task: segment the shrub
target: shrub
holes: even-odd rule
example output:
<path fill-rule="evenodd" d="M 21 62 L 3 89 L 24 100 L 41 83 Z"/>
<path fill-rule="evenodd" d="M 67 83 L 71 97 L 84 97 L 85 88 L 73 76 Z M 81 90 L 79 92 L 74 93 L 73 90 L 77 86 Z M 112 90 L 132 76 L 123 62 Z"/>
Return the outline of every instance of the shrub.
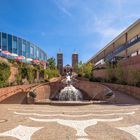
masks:
<path fill-rule="evenodd" d="M 29 94 L 30 97 L 35 98 L 36 98 L 37 95 L 36 92 L 32 91 L 30 91 Z"/>
<path fill-rule="evenodd" d="M 133 79 L 133 84 L 134 86 L 138 86 L 139 88 L 140 84 L 140 70 L 136 70 L 134 69 L 130 71 Z"/>
<path fill-rule="evenodd" d="M 31 66 L 27 66 L 27 81 L 28 79 L 29 83 L 32 83 L 33 79 L 33 69 L 35 69 Z"/>
<path fill-rule="evenodd" d="M 22 82 L 22 79 L 21 74 L 17 73 L 16 76 L 16 81 L 18 85 L 19 83 L 19 86 Z"/>
<path fill-rule="evenodd" d="M 45 75 L 46 78 L 46 75 L 48 79 L 50 79 L 54 77 L 58 77 L 59 75 L 59 73 L 57 69 L 50 70 L 52 69 L 49 68 L 44 71 Z"/>
<path fill-rule="evenodd" d="M 105 79 L 104 79 L 100 77 L 91 77 L 89 80 L 93 82 L 105 82 Z"/>
<path fill-rule="evenodd" d="M 80 73 L 79 72 L 78 77 L 82 77 L 82 74 Z"/>
<path fill-rule="evenodd" d="M 122 84 L 127 84 L 125 81 L 125 77 L 124 79 L 125 74 L 123 69 L 121 65 L 117 65 L 117 68 L 115 69 L 116 71 L 115 70 L 115 75 L 117 79 L 116 78 L 117 82 L 117 83 Z M 116 81 L 115 80 L 115 82 L 116 82 Z"/>
<path fill-rule="evenodd" d="M 10 67 L 8 63 L 2 60 L 0 60 L 0 83 L 5 83 L 8 79 L 10 75 Z"/>

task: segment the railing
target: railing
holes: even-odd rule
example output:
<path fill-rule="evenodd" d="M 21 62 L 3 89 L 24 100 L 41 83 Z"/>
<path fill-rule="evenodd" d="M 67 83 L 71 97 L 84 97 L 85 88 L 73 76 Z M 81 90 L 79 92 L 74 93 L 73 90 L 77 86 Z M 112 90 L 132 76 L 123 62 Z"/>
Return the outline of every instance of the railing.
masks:
<path fill-rule="evenodd" d="M 37 84 L 29 86 L 27 88 L 23 87 L 24 88 L 18 87 L 20 88 L 15 88 L 15 89 L 9 92 L 5 92 L 4 94 L 1 95 L 0 93 L 0 102 L 1 102 L 7 98 L 13 95 L 14 95 L 19 92 L 24 93 L 22 92 L 27 92 L 32 88 L 35 86 L 39 85 Z M 9 88 L 11 87 L 6 87 Z M 23 86 L 25 86 L 24 84 Z"/>
<path fill-rule="evenodd" d="M 128 42 L 121 45 L 111 53 L 106 56 L 105 59 L 108 60 L 112 60 L 114 57 L 116 55 L 123 51 L 132 46 L 140 41 L 140 36 L 138 36 L 135 40 L 131 41 L 128 41 Z"/>

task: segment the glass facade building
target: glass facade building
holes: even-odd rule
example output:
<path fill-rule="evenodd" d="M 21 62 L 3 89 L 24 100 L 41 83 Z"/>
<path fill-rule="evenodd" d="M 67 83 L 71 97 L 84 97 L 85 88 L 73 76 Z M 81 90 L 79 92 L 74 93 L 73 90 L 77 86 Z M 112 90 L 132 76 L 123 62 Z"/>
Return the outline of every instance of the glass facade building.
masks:
<path fill-rule="evenodd" d="M 16 36 L 9 34 L 1 32 L 0 33 L 0 50 L 3 51 L 7 51 L 11 53 L 17 54 L 19 56 L 25 56 L 27 58 L 38 59 L 36 60 L 45 61 L 46 63 L 47 59 L 47 54 L 40 48 L 34 44 L 28 41 Z"/>

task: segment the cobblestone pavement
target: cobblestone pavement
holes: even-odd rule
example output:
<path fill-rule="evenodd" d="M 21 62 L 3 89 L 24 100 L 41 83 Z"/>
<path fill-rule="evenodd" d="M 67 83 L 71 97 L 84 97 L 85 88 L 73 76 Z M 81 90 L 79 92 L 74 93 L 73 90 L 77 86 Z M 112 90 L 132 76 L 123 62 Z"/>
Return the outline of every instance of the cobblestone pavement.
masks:
<path fill-rule="evenodd" d="M 38 105 L 9 105 L 0 104 L 0 140 L 18 140 L 16 139 L 23 140 L 140 140 L 140 104 L 134 104 L 136 105 L 128 104 L 124 104 L 108 105 L 110 104 L 99 105 L 91 104 L 93 105 L 75 106 L 60 106 Z"/>

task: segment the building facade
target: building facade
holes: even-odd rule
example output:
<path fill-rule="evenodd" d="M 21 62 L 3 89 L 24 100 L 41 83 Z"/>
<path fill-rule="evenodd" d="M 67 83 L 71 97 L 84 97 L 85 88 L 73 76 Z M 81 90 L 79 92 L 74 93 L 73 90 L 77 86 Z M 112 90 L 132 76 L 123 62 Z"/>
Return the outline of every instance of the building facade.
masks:
<path fill-rule="evenodd" d="M 61 75 L 63 72 L 63 53 L 59 53 L 61 52 L 57 53 L 57 67 Z"/>
<path fill-rule="evenodd" d="M 76 52 L 72 54 L 72 63 L 73 71 L 75 67 L 78 63 L 78 52 L 77 54 Z"/>
<path fill-rule="evenodd" d="M 105 63 L 105 61 L 112 61 L 117 58 L 117 59 L 119 58 L 127 60 L 127 58 L 133 57 L 140 54 L 140 19 L 139 19 L 131 25 L 119 35 L 109 43 L 101 50 L 95 55 L 87 61 L 87 63 L 91 62 L 92 63 L 96 66 L 97 65 L 101 65 Z"/>
<path fill-rule="evenodd" d="M 45 61 L 46 63 L 47 59 L 47 54 L 40 48 L 36 45 L 26 40 L 21 38 L 14 35 L 9 34 L 1 32 L 0 33 L 0 49 L 1 53 L 3 51 L 7 51 L 11 53 L 16 54 L 19 56 L 24 56 L 25 58 L 29 58 L 36 59 L 41 61 Z"/>

